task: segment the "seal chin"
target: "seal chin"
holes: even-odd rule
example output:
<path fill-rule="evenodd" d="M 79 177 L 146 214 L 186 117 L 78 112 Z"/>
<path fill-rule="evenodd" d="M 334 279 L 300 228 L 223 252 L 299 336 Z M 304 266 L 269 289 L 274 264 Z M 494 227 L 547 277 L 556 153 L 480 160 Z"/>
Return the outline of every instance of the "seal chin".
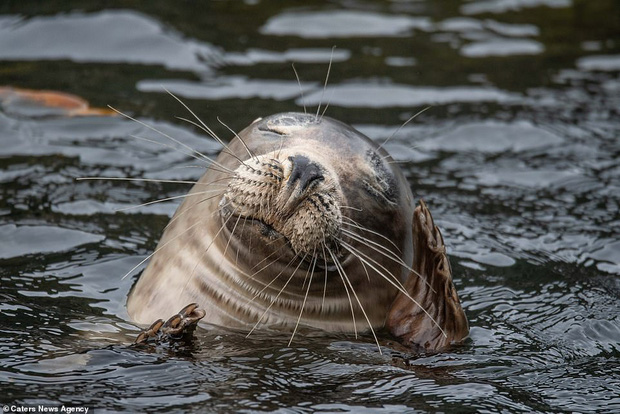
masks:
<path fill-rule="evenodd" d="M 318 245 L 311 250 L 299 249 L 299 241 L 296 245 L 295 240 L 291 240 L 287 235 L 282 233 L 268 223 L 259 218 L 235 214 L 229 205 L 230 201 L 223 197 L 221 203 L 220 212 L 223 223 L 228 232 L 227 238 L 234 237 L 241 240 L 243 244 L 249 246 L 261 243 L 263 247 L 272 247 L 273 251 L 280 250 L 280 255 L 288 261 L 290 257 L 297 257 L 300 263 L 305 264 L 304 268 L 315 268 L 319 270 L 338 271 L 334 259 L 342 265 L 350 255 L 341 254 L 342 250 L 337 239 L 333 238 L 327 238 L 317 241 Z M 289 254 L 285 256 L 281 250 L 287 248 Z"/>

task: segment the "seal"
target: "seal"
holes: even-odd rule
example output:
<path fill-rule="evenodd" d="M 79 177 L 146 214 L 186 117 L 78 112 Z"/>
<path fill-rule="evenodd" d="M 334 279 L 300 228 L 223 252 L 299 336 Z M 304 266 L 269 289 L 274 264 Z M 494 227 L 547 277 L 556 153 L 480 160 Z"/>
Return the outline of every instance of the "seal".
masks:
<path fill-rule="evenodd" d="M 373 332 L 384 327 L 404 344 L 428 351 L 439 350 L 468 336 L 468 324 L 453 283 L 450 267 L 441 235 L 424 203 L 416 208 L 408 181 L 385 150 L 355 129 L 334 119 L 299 113 L 283 113 L 256 120 L 232 139 L 192 188 L 169 223 L 147 267 L 131 291 L 127 305 L 130 316 L 139 324 L 146 324 L 190 303 L 171 319 L 174 326 L 185 327 L 202 319 L 210 324 L 252 331 L 258 327 L 291 331 L 291 341 L 299 326 L 312 327 L 331 332 Z M 142 334 L 140 341 L 153 337 L 163 324 L 160 319 Z"/>

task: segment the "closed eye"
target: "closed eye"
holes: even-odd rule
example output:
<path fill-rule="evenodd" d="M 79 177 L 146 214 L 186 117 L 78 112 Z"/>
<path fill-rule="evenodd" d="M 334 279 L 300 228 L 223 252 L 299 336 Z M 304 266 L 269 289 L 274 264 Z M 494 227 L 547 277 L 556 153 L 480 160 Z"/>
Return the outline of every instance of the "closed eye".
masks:
<path fill-rule="evenodd" d="M 366 191 L 374 197 L 389 204 L 396 204 L 398 196 L 398 189 L 394 175 L 386 166 L 384 160 L 375 152 L 370 149 L 367 153 L 368 160 L 371 166 L 372 176 L 365 180 L 363 182 Z"/>

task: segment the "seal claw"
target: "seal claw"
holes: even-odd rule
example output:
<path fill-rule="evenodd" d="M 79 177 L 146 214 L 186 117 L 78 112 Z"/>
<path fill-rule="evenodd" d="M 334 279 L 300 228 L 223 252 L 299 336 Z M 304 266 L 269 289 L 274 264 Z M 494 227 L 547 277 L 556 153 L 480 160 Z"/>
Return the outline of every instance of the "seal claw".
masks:
<path fill-rule="evenodd" d="M 162 319 L 158 319 L 145 330 L 141 331 L 139 335 L 136 338 L 134 342 L 136 344 L 141 344 L 146 343 L 149 339 L 157 336 L 164 322 Z"/>
<path fill-rule="evenodd" d="M 193 303 L 186 306 L 177 313 L 171 317 L 165 322 L 160 318 L 138 335 L 134 343 L 139 344 L 143 344 L 147 342 L 152 338 L 158 341 L 165 338 L 177 339 L 181 337 L 186 333 L 192 332 L 196 325 L 206 314 L 204 310 L 199 308 L 199 304 Z"/>

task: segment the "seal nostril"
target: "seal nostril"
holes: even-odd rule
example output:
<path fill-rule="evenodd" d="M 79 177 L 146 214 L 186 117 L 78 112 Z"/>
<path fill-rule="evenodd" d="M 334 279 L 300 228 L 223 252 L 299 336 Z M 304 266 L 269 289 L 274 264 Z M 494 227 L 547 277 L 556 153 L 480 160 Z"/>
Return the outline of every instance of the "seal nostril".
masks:
<path fill-rule="evenodd" d="M 312 163 L 307 157 L 300 155 L 288 157 L 292 164 L 292 170 L 289 178 L 288 185 L 291 186 L 298 185 L 301 193 L 305 192 L 311 185 L 324 180 L 324 177 L 320 167 L 316 163 Z"/>

